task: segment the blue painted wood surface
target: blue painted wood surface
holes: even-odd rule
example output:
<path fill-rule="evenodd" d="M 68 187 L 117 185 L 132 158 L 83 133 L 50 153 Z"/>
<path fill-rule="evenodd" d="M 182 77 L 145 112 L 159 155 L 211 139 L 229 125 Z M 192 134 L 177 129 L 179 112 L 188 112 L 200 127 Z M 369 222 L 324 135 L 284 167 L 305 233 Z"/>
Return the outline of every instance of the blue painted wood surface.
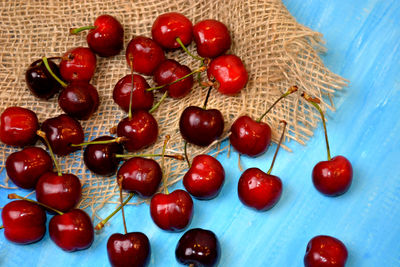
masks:
<path fill-rule="evenodd" d="M 233 153 L 229 159 L 222 153 L 218 158 L 226 168 L 226 183 L 220 195 L 213 201 L 195 201 L 195 213 L 190 228 L 201 227 L 214 231 L 219 238 L 222 246 L 221 266 L 303 266 L 303 258 L 307 242 L 315 235 L 326 234 L 337 237 L 345 243 L 349 251 L 348 267 L 369 266 L 400 266 L 400 154 L 399 150 L 400 118 L 400 48 L 400 1 L 362 0 L 284 0 L 285 5 L 299 22 L 324 34 L 328 51 L 323 60 L 329 68 L 351 81 L 350 86 L 338 94 L 335 100 L 337 112 L 329 114 L 328 130 L 333 155 L 343 154 L 352 162 L 354 169 L 354 181 L 349 191 L 343 196 L 332 198 L 322 196 L 312 186 L 310 173 L 315 164 L 326 157 L 322 127 L 318 128 L 313 138 L 306 146 L 290 143 L 293 153 L 281 150 L 273 172 L 282 179 L 284 188 L 281 200 L 272 210 L 261 213 L 245 208 L 238 199 L 236 187 L 240 173 L 237 167 L 237 154 Z M 109 266 L 105 246 L 110 234 L 123 231 L 120 216 L 111 220 L 111 225 L 95 238 L 95 242 L 89 250 L 72 253 L 63 252 L 50 241 L 48 233 L 41 242 L 27 246 L 20 246 L 9 243 L 0 234 L 0 266 Z M 147 205 L 126 209 L 129 231 L 142 231 L 148 235 L 152 246 L 151 266 L 178 266 L 174 256 L 175 246 L 182 233 L 171 234 L 161 231 L 152 223 Z M 242 158 L 245 168 L 257 166 L 267 171 L 273 153 L 268 153 L 256 159 Z M 6 194 L 10 192 L 0 189 L 0 205 L 7 203 Z M 105 216 L 113 207 L 109 206 L 101 212 Z M 183 188 L 181 182 L 176 187 Z"/>

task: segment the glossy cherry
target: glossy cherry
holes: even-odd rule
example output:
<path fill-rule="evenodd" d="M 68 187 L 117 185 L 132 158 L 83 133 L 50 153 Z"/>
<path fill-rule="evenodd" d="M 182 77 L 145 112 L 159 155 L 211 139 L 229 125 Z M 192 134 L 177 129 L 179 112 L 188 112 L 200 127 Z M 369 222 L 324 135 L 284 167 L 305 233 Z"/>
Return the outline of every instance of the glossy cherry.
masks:
<path fill-rule="evenodd" d="M 58 246 L 64 250 L 70 252 L 86 249 L 90 247 L 93 242 L 94 238 L 94 229 L 90 218 L 87 213 L 79 209 L 75 209 L 61 215 L 60 214 L 53 216 L 49 223 L 49 234 L 52 241 Z"/>
<path fill-rule="evenodd" d="M 94 74 L 96 66 L 96 57 L 94 53 L 88 48 L 84 47 L 77 47 L 66 52 L 62 57 L 60 64 L 60 73 L 62 78 L 66 81 L 71 82 L 75 81 L 80 81 L 89 82 Z"/>
<path fill-rule="evenodd" d="M 238 56 L 230 54 L 231 55 L 223 55 L 216 58 L 211 61 L 208 67 L 208 72 L 207 70 L 208 77 L 211 81 L 215 80 L 215 87 L 220 93 L 228 95 L 234 95 L 240 92 L 245 86 L 248 80 L 248 74 L 242 61 Z"/>
<path fill-rule="evenodd" d="M 40 59 L 33 62 L 28 68 L 25 73 L 25 80 L 28 88 L 34 96 L 44 99 L 48 99 L 61 90 L 62 86 L 54 79 L 48 71 L 41 59 Z M 52 61 L 48 60 L 49 64 L 52 71 L 58 76 L 60 76 L 59 66 Z"/>
<path fill-rule="evenodd" d="M 20 107 L 7 107 L 3 112 L 0 117 L 0 141 L 8 145 L 24 147 L 23 146 L 31 145 L 36 142 L 37 138 L 36 132 L 39 128 L 39 124 L 38 119 L 35 113 L 28 109 Z"/>
<path fill-rule="evenodd" d="M 82 127 L 78 121 L 65 114 L 58 115 L 59 116 L 45 120 L 42 125 L 41 128 L 44 132 L 52 148 L 54 153 L 61 156 L 66 155 L 79 149 L 79 147 L 74 147 L 69 144 L 79 144 L 83 142 L 84 138 L 84 133 Z"/>
<path fill-rule="evenodd" d="M 129 112 L 130 95 L 132 90 L 132 111 L 137 110 L 149 110 L 152 108 L 154 100 L 154 95 L 152 91 L 145 91 L 150 87 L 145 79 L 141 75 L 133 74 L 133 89 L 132 86 L 132 75 L 127 75 L 120 79 L 115 86 L 113 90 L 113 98 L 115 103 L 122 108 L 125 112 Z"/>
<path fill-rule="evenodd" d="M 193 26 L 190 20 L 182 14 L 174 12 L 170 12 L 159 15 L 154 22 L 152 26 L 152 39 L 166 49 L 175 49 L 181 47 L 181 46 L 176 39 L 179 38 L 183 44 L 183 45 L 187 45 L 191 43 L 193 36 L 192 30 Z"/>
<path fill-rule="evenodd" d="M 178 232 L 184 230 L 188 226 L 191 221 L 193 214 L 193 200 L 187 192 L 183 190 L 176 190 L 169 194 L 159 193 L 153 196 L 150 203 L 150 213 L 153 220 L 156 225 L 162 229 L 168 231 L 174 232 Z"/>
<path fill-rule="evenodd" d="M 305 267 L 344 267 L 348 256 L 348 252 L 345 245 L 339 240 L 335 238 L 330 236 L 320 235 L 312 238 L 309 242 L 307 246 L 306 253 L 304 257 L 304 263 Z"/>
<path fill-rule="evenodd" d="M 190 194 L 196 198 L 201 199 L 211 199 L 217 196 L 221 189 L 225 179 L 225 172 L 223 167 L 218 160 L 213 157 L 208 155 L 203 154 L 201 155 L 197 155 L 193 160 L 190 168 L 183 178 L 183 184 L 185 188 Z"/>
<path fill-rule="evenodd" d="M 122 234 L 116 233 L 110 236 L 107 242 L 107 252 L 109 261 L 112 267 L 118 267 L 127 266 L 134 267 L 143 267 L 148 265 L 150 258 L 151 252 L 151 248 L 149 240 L 146 235 L 140 232 L 131 232 L 126 234 Z"/>
<path fill-rule="evenodd" d="M 5 165 L 8 177 L 19 187 L 26 189 L 31 189 L 35 188 L 37 182 L 41 175 L 47 172 L 52 170 L 53 167 L 51 157 L 46 151 L 41 148 L 37 147 L 27 147 L 22 150 L 11 154 L 7 158 Z"/>
<path fill-rule="evenodd" d="M 185 265 L 207 267 L 217 266 L 220 258 L 221 251 L 220 244 L 217 237 L 212 231 L 199 228 L 195 228 L 187 231 L 180 239 L 175 250 L 175 256 L 178 262 Z"/>
<path fill-rule="evenodd" d="M 42 239 L 46 231 L 46 214 L 44 210 L 38 205 L 25 200 L 15 200 L 5 205 L 1 212 L 5 238 L 10 241 L 19 244 L 28 244 L 36 242 Z"/>
<path fill-rule="evenodd" d="M 212 19 L 208 19 L 199 22 L 194 25 L 193 28 L 194 41 L 195 41 L 197 49 L 197 53 L 202 57 L 213 58 L 223 54 L 230 48 L 231 44 L 231 40 L 229 32 L 225 24 L 219 21 Z"/>
<path fill-rule="evenodd" d="M 163 50 L 158 43 L 153 40 L 153 39 L 142 36 L 137 36 L 132 39 L 129 43 L 126 50 L 126 58 L 128 66 L 132 67 L 135 72 L 146 75 L 152 75 L 154 71 L 158 66 L 162 62 L 165 60 L 165 55 Z"/>

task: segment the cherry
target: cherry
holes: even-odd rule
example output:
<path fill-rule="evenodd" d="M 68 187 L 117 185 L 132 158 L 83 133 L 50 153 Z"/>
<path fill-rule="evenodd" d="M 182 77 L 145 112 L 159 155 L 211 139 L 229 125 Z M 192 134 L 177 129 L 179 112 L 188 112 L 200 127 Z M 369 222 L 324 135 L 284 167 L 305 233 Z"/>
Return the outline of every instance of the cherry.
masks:
<path fill-rule="evenodd" d="M 152 108 L 154 100 L 154 95 L 152 91 L 147 91 L 146 89 L 150 88 L 146 80 L 140 75 L 134 74 L 133 77 L 133 86 L 132 83 L 132 75 L 127 75 L 120 79 L 115 86 L 113 92 L 113 98 L 115 102 L 119 106 L 126 112 L 130 111 L 129 110 L 130 96 L 132 90 L 132 97 L 135 101 L 132 102 L 132 110 L 149 110 Z"/>
<path fill-rule="evenodd" d="M 351 163 L 343 156 L 338 156 L 331 158 L 326 126 L 324 114 L 318 104 L 321 100 L 308 96 L 305 92 L 301 95 L 317 109 L 321 116 L 323 124 L 326 144 L 327 150 L 327 154 L 328 160 L 317 163 L 314 167 L 312 173 L 312 180 L 315 187 L 318 191 L 327 196 L 338 196 L 344 194 L 348 190 L 352 183 L 353 171 Z"/>
<path fill-rule="evenodd" d="M 216 80 L 215 86 L 218 91 L 223 94 L 230 95 L 236 94 L 242 90 L 246 84 L 248 80 L 248 74 L 243 63 L 240 58 L 235 55 L 222 55 L 212 60 L 209 64 L 207 73 L 210 80 Z"/>
<path fill-rule="evenodd" d="M 146 235 L 140 232 L 132 232 L 125 234 L 120 234 L 116 233 L 110 236 L 107 243 L 107 250 L 108 256 L 111 266 L 119 267 L 122 266 L 127 266 L 138 267 L 147 266 L 149 262 L 151 251 L 150 242 Z"/>
<path fill-rule="evenodd" d="M 96 57 L 90 49 L 85 47 L 77 47 L 66 52 L 62 57 L 60 64 L 60 73 L 63 79 L 69 82 L 80 81 L 89 82 L 94 74 L 96 66 Z"/>
<path fill-rule="evenodd" d="M 282 192 L 282 183 L 279 177 L 270 174 L 272 170 L 280 145 L 283 139 L 286 127 L 286 122 L 282 121 L 284 124 L 284 128 L 278 145 L 272 161 L 271 166 L 267 173 L 264 172 L 257 168 L 250 168 L 243 172 L 239 180 L 238 185 L 238 194 L 239 198 L 243 204 L 247 206 L 255 209 L 261 211 L 265 211 L 271 209 L 279 200 L 281 196 Z"/>
<path fill-rule="evenodd" d="M 175 250 L 175 255 L 178 262 L 185 265 L 196 266 L 202 266 L 206 267 L 217 266 L 220 258 L 220 244 L 216 236 L 212 231 L 199 228 L 195 228 L 187 231 L 180 239 Z"/>
<path fill-rule="evenodd" d="M 225 179 L 225 172 L 222 166 L 218 160 L 211 156 L 202 154 L 204 155 L 198 155 L 194 158 L 191 166 L 188 172 L 184 176 L 183 180 L 183 184 L 185 188 L 190 194 L 196 198 L 201 199 L 211 199 L 217 196 L 221 189 Z"/>
<path fill-rule="evenodd" d="M 305 267 L 344 267 L 348 256 L 348 252 L 345 245 L 339 240 L 335 238 L 330 236 L 320 235 L 312 238 L 309 242 L 307 246 L 306 253 L 304 257 L 304 263 Z"/>
<path fill-rule="evenodd" d="M 150 210 L 151 216 L 155 224 L 159 227 L 164 230 L 173 232 L 177 232 L 181 231 L 187 227 L 191 221 L 193 214 L 193 200 L 187 192 L 183 190 L 176 190 L 169 194 L 158 193 L 152 197 L 150 204 Z"/>
<path fill-rule="evenodd" d="M 11 154 L 7 158 L 5 165 L 8 177 L 18 186 L 25 189 L 30 189 L 35 188 L 37 182 L 41 175 L 46 172 L 51 171 L 53 166 L 52 163 L 51 158 L 47 152 L 41 148 L 37 147 L 27 147 L 22 150 Z"/>
<path fill-rule="evenodd" d="M 137 36 L 130 41 L 127 47 L 126 52 L 126 58 L 128 65 L 132 67 L 135 72 L 146 75 L 152 75 L 154 71 L 158 66 L 161 62 L 165 60 L 165 55 L 163 50 L 153 39 L 142 36 Z"/>
<path fill-rule="evenodd" d="M 74 209 L 66 213 L 53 216 L 49 223 L 49 234 L 52 241 L 58 246 L 64 250 L 71 252 L 86 249 L 90 247 L 93 242 L 94 238 L 94 229 L 90 217 L 82 210 L 78 209 Z"/>
<path fill-rule="evenodd" d="M 123 39 L 124 31 L 122 26 L 117 19 L 110 15 L 102 15 L 97 17 L 95 21 L 93 26 L 87 26 L 79 28 L 70 29 L 70 34 L 76 34 L 84 30 L 90 30 L 87 35 L 87 42 L 91 50 L 95 53 L 102 57 L 108 57 L 116 55 L 120 52 L 123 47 Z"/>
<path fill-rule="evenodd" d="M 241 116 L 235 120 L 230 129 L 231 133 L 229 137 L 230 142 L 235 149 L 240 153 L 253 157 L 259 156 L 260 155 L 267 151 L 271 141 L 271 129 L 269 125 L 261 121 L 265 116 L 280 100 L 284 98 L 288 95 L 297 91 L 297 86 L 292 86 L 288 91 L 280 96 L 259 119 L 255 120 L 248 116 L 247 115 Z"/>
<path fill-rule="evenodd" d="M 209 58 L 213 58 L 225 53 L 229 49 L 231 44 L 231 40 L 229 32 L 226 26 L 222 22 L 212 19 L 210 19 L 201 21 L 194 25 L 193 30 L 194 40 L 196 44 L 197 48 L 197 52 L 200 56 Z"/>
<path fill-rule="evenodd" d="M 61 90 L 62 87 L 60 85 L 50 74 L 43 63 L 41 59 L 40 59 L 33 62 L 28 68 L 25 73 L 25 80 L 28 88 L 34 96 L 44 99 L 48 99 Z M 53 62 L 54 61 L 49 60 L 49 64 L 51 69 L 56 75 L 60 76 L 59 66 Z"/>
<path fill-rule="evenodd" d="M 36 242 L 42 239 L 46 231 L 46 214 L 44 210 L 39 206 L 35 204 L 25 200 L 16 200 L 6 204 L 2 210 L 1 214 L 3 223 L 4 233 L 6 239 L 12 242 L 19 244 L 28 244 Z"/>
<path fill-rule="evenodd" d="M 83 129 L 78 121 L 65 114 L 58 115 L 59 116 L 45 120 L 42 125 L 41 128 L 44 132 L 47 138 L 54 153 L 58 155 L 66 155 L 79 149 L 79 147 L 74 147 L 70 144 L 78 144 L 83 142 L 84 136 Z"/>
<path fill-rule="evenodd" d="M 192 30 L 193 26 L 190 20 L 182 14 L 174 12 L 165 13 L 157 17 L 152 26 L 152 39 L 166 49 L 175 49 L 180 47 L 182 45 L 178 42 L 177 37 L 179 40 L 183 45 L 187 45 L 191 43 L 193 36 Z"/>

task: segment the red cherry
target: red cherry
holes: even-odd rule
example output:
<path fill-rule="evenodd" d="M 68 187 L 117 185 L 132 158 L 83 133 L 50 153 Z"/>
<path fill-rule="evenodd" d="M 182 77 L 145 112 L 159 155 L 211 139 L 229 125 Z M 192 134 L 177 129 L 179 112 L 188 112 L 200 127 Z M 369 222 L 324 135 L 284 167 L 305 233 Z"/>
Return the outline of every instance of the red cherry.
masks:
<path fill-rule="evenodd" d="M 190 194 L 196 198 L 201 199 L 211 199 L 217 196 L 221 189 L 225 179 L 225 172 L 222 166 L 218 160 L 211 156 L 207 155 L 197 155 L 193 160 L 191 166 L 189 170 L 184 176 L 183 180 L 183 184 L 185 188 Z"/>
<path fill-rule="evenodd" d="M 131 118 L 127 117 L 120 121 L 117 127 L 117 135 L 120 137 L 124 136 L 130 140 L 124 142 L 123 144 L 126 150 L 132 152 L 149 146 L 156 142 L 158 135 L 158 126 L 157 122 L 154 118 L 149 112 L 143 110 L 133 111 Z"/>
<path fill-rule="evenodd" d="M 46 172 L 51 171 L 53 166 L 51 158 L 48 153 L 44 150 L 38 147 L 27 147 L 22 150 L 11 154 L 7 159 L 5 165 L 8 177 L 18 186 L 25 189 L 30 189 L 35 188 L 37 182 L 41 175 Z"/>
<path fill-rule="evenodd" d="M 240 58 L 235 55 L 222 55 L 212 60 L 209 65 L 207 73 L 210 80 L 214 80 L 215 79 L 217 83 L 216 88 L 220 93 L 228 95 L 232 95 L 236 94 L 242 90 L 246 84 L 248 80 L 248 74 L 243 63 Z"/>
<path fill-rule="evenodd" d="M 61 92 L 59 96 L 58 101 L 60 107 L 64 112 L 70 116 L 79 120 L 87 120 L 98 109 L 99 103 L 99 96 L 96 88 L 92 85 L 88 83 L 84 82 L 72 82 Z"/>
<path fill-rule="evenodd" d="M 28 244 L 36 242 L 42 239 L 46 231 L 46 214 L 44 210 L 39 206 L 35 204 L 25 200 L 18 200 L 7 203 L 3 208 L 1 213 L 4 230 L 4 234 L 7 240 L 19 244 Z"/>
<path fill-rule="evenodd" d="M 155 160 L 138 157 L 135 157 L 128 160 L 122 164 L 118 171 L 117 175 L 117 179 L 120 180 L 122 179 L 122 188 L 130 192 L 134 192 L 138 194 L 142 197 L 149 197 L 156 193 L 157 189 L 158 189 L 162 179 L 162 171 L 160 166 Z"/>
<path fill-rule="evenodd" d="M 96 57 L 90 49 L 85 47 L 77 47 L 66 52 L 62 57 L 60 64 L 60 73 L 63 79 L 69 82 L 80 81 L 89 82 L 94 74 L 96 66 Z"/>
<path fill-rule="evenodd" d="M 152 75 L 154 71 L 161 62 L 165 60 L 164 50 L 153 40 L 149 38 L 142 36 L 137 36 L 130 41 L 126 50 L 126 59 L 129 66 L 132 67 L 134 71 L 145 75 Z"/>
<path fill-rule="evenodd" d="M 193 214 L 193 200 L 187 192 L 183 190 L 176 190 L 169 194 L 165 194 L 159 193 L 153 196 L 151 200 L 150 206 L 151 216 L 155 224 L 159 227 L 164 230 L 175 232 L 181 231 L 187 227 L 191 221 Z"/>
<path fill-rule="evenodd" d="M 90 247 L 93 242 L 94 238 L 94 229 L 90 217 L 83 210 L 75 209 L 61 215 L 57 215 L 53 216 L 49 223 L 49 233 L 50 237 L 55 244 L 64 250 L 71 252 L 86 249 Z"/>
<path fill-rule="evenodd" d="M 132 75 L 127 75 L 120 79 L 115 86 L 113 92 L 113 98 L 116 104 L 122 108 L 125 112 L 129 112 L 130 95 L 132 90 L 132 111 L 137 110 L 149 110 L 152 108 L 154 100 L 154 95 L 152 91 L 145 91 L 150 87 L 147 82 L 142 76 L 134 74 L 133 77 L 133 89 L 132 86 Z"/>
<path fill-rule="evenodd" d="M 116 267 L 126 266 L 139 267 L 143 267 L 148 265 L 150 259 L 151 249 L 149 240 L 145 234 L 138 232 L 132 232 L 124 235 L 116 233 L 110 236 L 107 243 L 107 250 L 108 256 L 111 266 Z"/>
<path fill-rule="evenodd" d="M 20 107 L 8 107 L 2 112 L 0 119 L 0 140 L 7 145 L 23 147 L 32 144 L 36 142 L 37 138 L 36 132 L 39 128 L 39 123 L 36 114 L 32 111 L 28 109 Z"/>
<path fill-rule="evenodd" d="M 322 161 L 316 164 L 313 169 L 312 176 L 312 180 L 314 185 L 318 191 L 325 195 L 330 196 L 338 196 L 344 194 L 348 190 L 352 183 L 353 171 L 351 163 L 343 156 L 337 156 L 328 161 Z"/>
<path fill-rule="evenodd" d="M 54 153 L 58 155 L 66 155 L 79 149 L 79 147 L 74 147 L 69 144 L 78 144 L 82 143 L 84 139 L 84 135 L 83 130 L 79 122 L 65 114 L 58 115 L 59 116 L 45 120 L 42 125 L 42 129 L 45 133 Z"/>
<path fill-rule="evenodd" d="M 329 236 L 319 235 L 321 236 L 316 236 L 310 240 L 307 246 L 306 253 L 304 257 L 304 263 L 305 267 L 344 267 L 348 256 L 348 253 L 345 245 L 339 240 L 333 237 Z"/>
<path fill-rule="evenodd" d="M 231 44 L 231 40 L 229 32 L 227 28 L 224 24 L 219 21 L 211 19 L 201 21 L 194 25 L 193 30 L 194 40 L 197 47 L 197 51 L 200 56 L 209 58 L 213 58 L 225 53 L 229 49 Z"/>
<path fill-rule="evenodd" d="M 181 14 L 174 12 L 169 13 L 165 13 L 157 17 L 153 24 L 152 29 L 152 39 L 166 49 L 175 49 L 180 47 L 180 44 L 176 40 L 176 38 L 180 38 L 180 39 L 185 46 L 191 43 L 193 37 L 192 30 L 193 27 L 191 22 L 188 18 Z"/>

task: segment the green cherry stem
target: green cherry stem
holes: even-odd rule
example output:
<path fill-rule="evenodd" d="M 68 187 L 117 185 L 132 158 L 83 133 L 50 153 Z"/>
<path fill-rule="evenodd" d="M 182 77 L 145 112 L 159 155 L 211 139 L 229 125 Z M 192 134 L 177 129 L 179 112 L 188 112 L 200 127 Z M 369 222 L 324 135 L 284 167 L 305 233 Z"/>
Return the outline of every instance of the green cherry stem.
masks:
<path fill-rule="evenodd" d="M 166 91 L 161 98 L 149 111 L 149 113 L 153 113 L 156 109 L 157 111 L 157 109 L 166 98 L 168 94 L 168 91 Z"/>
<path fill-rule="evenodd" d="M 78 144 L 70 144 L 70 146 L 75 147 L 85 146 L 95 144 L 102 144 L 117 143 L 121 143 L 126 141 L 129 139 L 126 137 L 119 137 L 112 139 L 108 140 L 94 141 L 85 142 Z"/>
<path fill-rule="evenodd" d="M 168 143 L 169 139 L 170 141 L 170 136 L 168 135 L 166 135 L 165 138 L 162 150 L 162 156 L 161 169 L 164 176 L 165 172 L 165 153 L 166 147 Z M 163 182 L 165 191 L 168 195 L 168 189 L 166 183 L 167 180 L 165 176 Z"/>
<path fill-rule="evenodd" d="M 185 139 L 184 144 L 184 152 L 185 158 L 189 168 L 191 167 L 191 165 L 188 157 L 187 150 L 187 145 L 188 143 Z"/>
<path fill-rule="evenodd" d="M 54 163 L 55 167 L 57 171 L 58 176 L 62 176 L 62 173 L 57 161 L 54 154 L 50 144 L 46 136 L 45 132 L 41 131 L 42 130 L 37 130 L 37 135 L 42 138 L 45 142 L 49 150 L 50 154 L 51 157 Z"/>
<path fill-rule="evenodd" d="M 142 157 L 162 157 L 162 154 L 116 154 L 115 157 L 118 158 L 125 158 Z M 183 156 L 178 154 L 174 155 L 169 155 L 167 154 L 163 157 L 171 158 L 179 160 L 184 160 L 184 158 Z"/>
<path fill-rule="evenodd" d="M 130 97 L 129 108 L 128 115 L 129 121 L 132 117 L 132 107 L 133 97 L 134 83 L 134 79 L 133 62 L 133 55 L 131 54 L 129 54 L 129 58 L 131 65 L 131 77 L 132 85 L 130 93 Z"/>
<path fill-rule="evenodd" d="M 17 199 L 29 201 L 29 202 L 34 203 L 43 207 L 47 209 L 51 210 L 60 215 L 63 215 L 64 213 L 58 210 L 44 204 L 27 198 L 19 196 L 19 195 L 13 193 L 8 195 L 8 199 Z"/>
<path fill-rule="evenodd" d="M 191 53 L 189 51 L 185 45 L 183 43 L 179 37 L 177 37 L 176 40 L 185 52 L 194 59 L 201 61 L 204 61 L 205 58 L 198 56 L 194 55 Z"/>
<path fill-rule="evenodd" d="M 43 57 L 42 60 L 46 68 L 53 78 L 60 83 L 63 88 L 65 88 L 69 85 L 67 84 L 58 77 L 57 76 L 51 69 L 48 63 L 48 61 L 47 57 Z"/>
<path fill-rule="evenodd" d="M 0 229 L 4 229 L 4 226 L 2 225 L 1 224 Z"/>
<path fill-rule="evenodd" d="M 284 124 L 283 130 L 278 144 L 274 155 L 273 158 L 271 165 L 267 173 L 268 174 L 270 174 L 274 165 L 279 149 L 283 140 L 287 124 L 287 122 L 283 120 L 279 121 Z"/>
<path fill-rule="evenodd" d="M 269 107 L 267 111 L 262 114 L 260 118 L 256 120 L 256 122 L 260 122 L 273 107 L 281 100 L 287 96 L 297 91 L 298 89 L 298 87 L 297 86 L 293 86 L 289 88 L 288 91 L 283 94 Z"/>
<path fill-rule="evenodd" d="M 126 235 L 127 233 L 127 229 L 125 216 L 123 203 L 122 188 L 122 182 L 123 178 L 122 177 L 118 179 L 119 192 L 120 200 L 121 212 L 123 221 L 124 231 Z"/>
<path fill-rule="evenodd" d="M 82 31 L 89 30 L 97 28 L 97 26 L 92 26 L 93 25 L 89 26 L 85 26 L 77 28 L 71 28 L 70 30 L 70 34 L 76 34 Z"/>

